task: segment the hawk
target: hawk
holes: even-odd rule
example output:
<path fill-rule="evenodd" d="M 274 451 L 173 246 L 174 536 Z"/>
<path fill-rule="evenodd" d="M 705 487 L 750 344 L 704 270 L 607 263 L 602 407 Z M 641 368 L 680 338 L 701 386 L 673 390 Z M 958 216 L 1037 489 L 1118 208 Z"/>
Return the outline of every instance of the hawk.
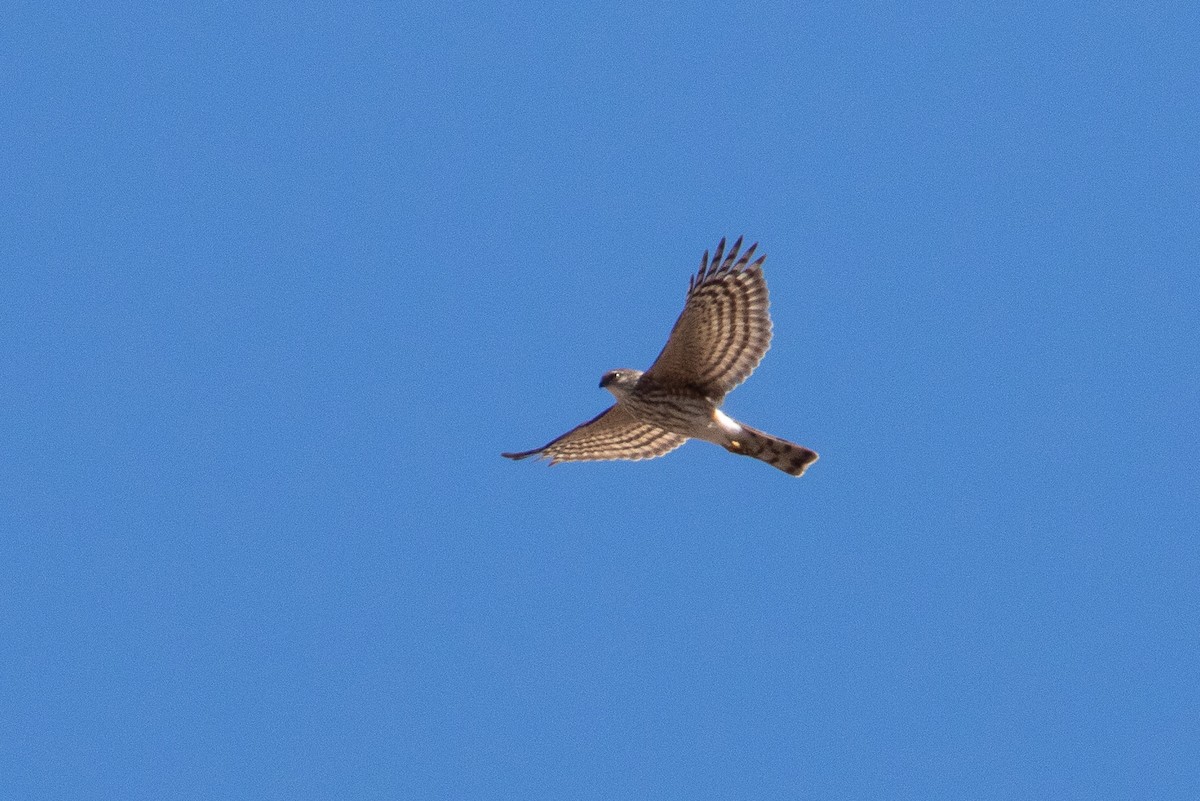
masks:
<path fill-rule="evenodd" d="M 769 348 L 772 330 L 767 287 L 761 270 L 765 255 L 752 262 L 757 243 L 739 255 L 741 236 L 726 255 L 723 238 L 711 259 L 705 250 L 698 273 L 690 280 L 685 306 L 659 356 L 648 370 L 616 369 L 604 374 L 599 385 L 614 394 L 617 402 L 607 410 L 542 447 L 528 451 L 501 455 L 516 460 L 534 456 L 550 459 L 551 464 L 571 461 L 636 460 L 660 457 L 692 438 L 714 443 L 735 454 L 756 458 L 798 478 L 819 457 L 816 452 L 736 421 L 719 410 L 726 394 L 749 377 Z"/>

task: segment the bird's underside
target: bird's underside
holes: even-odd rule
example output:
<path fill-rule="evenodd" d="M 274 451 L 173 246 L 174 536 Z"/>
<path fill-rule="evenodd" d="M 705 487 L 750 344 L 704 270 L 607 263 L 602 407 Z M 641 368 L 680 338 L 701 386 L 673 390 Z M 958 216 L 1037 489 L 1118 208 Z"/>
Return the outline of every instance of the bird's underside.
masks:
<path fill-rule="evenodd" d="M 751 375 L 770 345 L 772 324 L 768 313 L 769 297 L 761 269 L 765 256 L 751 262 L 757 244 L 739 255 L 741 237 L 727 254 L 723 238 L 710 261 L 706 250 L 699 271 L 690 281 L 686 302 L 662 352 L 646 372 L 618 368 L 605 374 L 600 384 L 616 397 L 617 404 L 538 449 L 501 455 L 517 460 L 537 455 L 554 463 L 571 461 L 638 460 L 663 456 L 693 437 L 718 444 L 733 453 L 758 459 L 798 477 L 819 457 L 814 451 L 739 423 L 718 410 L 726 394 Z"/>

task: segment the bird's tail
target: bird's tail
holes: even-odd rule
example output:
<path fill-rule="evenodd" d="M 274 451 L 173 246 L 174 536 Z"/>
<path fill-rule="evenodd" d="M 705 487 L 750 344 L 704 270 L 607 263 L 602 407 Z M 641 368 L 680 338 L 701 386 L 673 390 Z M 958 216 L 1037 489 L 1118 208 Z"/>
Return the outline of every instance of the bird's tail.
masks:
<path fill-rule="evenodd" d="M 817 452 L 742 424 L 742 430 L 725 447 L 730 452 L 755 458 L 796 477 L 802 476 L 808 466 L 819 459 Z"/>

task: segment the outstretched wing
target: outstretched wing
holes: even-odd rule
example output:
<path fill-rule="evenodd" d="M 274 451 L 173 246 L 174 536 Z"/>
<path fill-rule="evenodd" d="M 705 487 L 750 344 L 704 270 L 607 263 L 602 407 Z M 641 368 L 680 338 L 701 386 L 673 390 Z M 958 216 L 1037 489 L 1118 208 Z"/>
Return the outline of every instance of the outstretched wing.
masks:
<path fill-rule="evenodd" d="M 677 321 L 663 350 L 646 374 L 660 383 L 691 386 L 718 400 L 748 377 L 756 367 L 770 346 L 772 325 L 770 320 L 768 291 L 761 270 L 765 255 L 751 262 L 757 243 L 739 256 L 742 240 L 740 236 L 728 254 L 724 254 L 725 240 L 721 240 L 711 261 L 706 250 L 697 274 L 691 279 L 685 307 Z"/>
<path fill-rule="evenodd" d="M 687 438 L 638 421 L 623 408 L 615 405 L 595 418 L 575 428 L 540 448 L 524 452 L 500 454 L 510 459 L 521 459 L 536 455 L 550 460 L 552 464 L 567 461 L 638 460 L 659 457 L 681 446 Z"/>

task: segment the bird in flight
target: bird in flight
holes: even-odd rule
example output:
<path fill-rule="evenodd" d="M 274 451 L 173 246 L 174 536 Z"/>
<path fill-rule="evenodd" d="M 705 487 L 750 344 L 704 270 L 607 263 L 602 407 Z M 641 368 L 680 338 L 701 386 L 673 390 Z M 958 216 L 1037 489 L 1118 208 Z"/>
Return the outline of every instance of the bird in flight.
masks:
<path fill-rule="evenodd" d="M 767 287 L 761 270 L 765 255 L 752 262 L 757 243 L 739 255 L 742 241 L 739 237 L 727 254 L 723 238 L 712 257 L 705 251 L 698 273 L 691 278 L 684 309 L 673 328 L 664 349 L 648 370 L 616 369 L 604 374 L 599 385 L 614 394 L 617 402 L 604 412 L 537 449 L 501 455 L 514 460 L 535 456 L 549 459 L 551 464 L 571 461 L 638 460 L 663 456 L 692 438 L 714 443 L 735 454 L 756 458 L 798 478 L 818 457 L 817 452 L 735 421 L 719 409 L 727 393 L 748 378 L 770 346 L 772 328 Z"/>

